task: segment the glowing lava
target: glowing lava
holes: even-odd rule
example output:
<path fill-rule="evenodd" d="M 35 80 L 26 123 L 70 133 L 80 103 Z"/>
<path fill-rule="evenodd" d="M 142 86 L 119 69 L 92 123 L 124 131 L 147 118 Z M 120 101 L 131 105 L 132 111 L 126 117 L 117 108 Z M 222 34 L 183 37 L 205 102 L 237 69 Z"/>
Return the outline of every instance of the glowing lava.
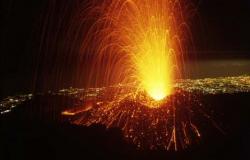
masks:
<path fill-rule="evenodd" d="M 174 41 L 171 37 L 171 34 L 176 35 L 175 31 L 170 24 L 173 24 L 170 19 L 170 15 L 173 14 L 173 10 L 171 6 L 171 1 L 154 1 L 150 0 L 136 5 L 138 12 L 134 17 L 136 23 L 134 27 L 131 27 L 130 32 L 135 33 L 137 38 L 129 45 L 133 45 L 135 49 L 131 51 L 133 56 L 132 55 L 133 64 L 135 64 L 135 68 L 137 77 L 137 81 L 139 82 L 141 86 L 152 98 L 156 100 L 160 100 L 171 94 L 172 88 L 172 82 L 174 78 L 173 72 L 174 67 L 173 67 L 176 63 L 173 55 L 175 55 L 173 45 Z"/>
<path fill-rule="evenodd" d="M 185 38 L 185 23 L 180 2 L 175 0 L 111 0 L 109 4 L 105 0 L 100 7 L 93 7 L 88 17 L 93 16 L 97 11 L 97 20 L 93 26 L 89 30 L 87 35 L 84 40 L 82 50 L 89 53 L 96 53 L 97 57 L 93 67 L 94 68 L 89 77 L 89 82 L 100 81 L 99 86 L 101 82 L 105 86 L 113 85 L 119 83 L 123 84 L 136 83 L 137 89 L 133 92 L 144 91 L 153 99 L 157 101 L 161 100 L 172 93 L 173 83 L 174 79 L 178 77 L 180 72 L 179 67 L 183 60 L 183 42 Z M 96 46 L 91 48 L 85 44 L 96 44 Z M 103 76 L 103 81 L 99 80 Z"/>
<path fill-rule="evenodd" d="M 151 31 L 148 31 L 144 41 L 143 41 L 139 51 L 135 59 L 136 68 L 138 73 L 137 74 L 142 86 L 151 97 L 156 100 L 160 100 L 171 94 L 172 86 L 171 82 L 172 82 L 173 77 L 171 68 L 173 64 L 172 63 L 172 59 L 169 52 L 168 42 L 166 38 L 169 34 L 163 28 L 165 27 L 153 27 L 148 29 Z M 157 25 L 156 23 L 152 25 Z"/>

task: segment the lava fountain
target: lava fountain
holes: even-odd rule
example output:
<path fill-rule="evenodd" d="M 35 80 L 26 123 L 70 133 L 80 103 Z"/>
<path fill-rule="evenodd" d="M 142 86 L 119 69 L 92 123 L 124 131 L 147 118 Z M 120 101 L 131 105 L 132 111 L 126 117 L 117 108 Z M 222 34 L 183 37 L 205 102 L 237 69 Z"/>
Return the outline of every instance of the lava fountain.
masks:
<path fill-rule="evenodd" d="M 159 101 L 170 95 L 173 91 L 173 83 L 175 79 L 181 77 L 180 65 L 183 64 L 183 56 L 184 56 L 182 44 L 184 40 L 184 28 L 187 26 L 184 20 L 182 9 L 179 1 L 167 0 L 112 0 L 110 1 L 105 1 L 100 5 L 91 8 L 86 19 L 98 15 L 97 21 L 91 26 L 82 44 L 82 52 L 87 52 L 95 53 L 98 55 L 93 67 L 96 71 L 92 72 L 89 77 L 89 81 L 93 81 L 94 74 L 103 70 L 106 66 L 104 78 L 105 77 L 104 83 L 108 84 L 125 83 L 134 83 L 137 87 L 136 91 L 144 91 L 154 100 Z M 97 44 L 96 46 L 91 48 L 91 43 Z"/>
<path fill-rule="evenodd" d="M 127 8 L 131 8 L 135 10 L 128 13 L 125 12 L 126 18 L 120 18 L 126 21 L 119 25 L 124 26 L 121 32 L 126 31 L 119 36 L 129 36 L 127 43 L 124 47 L 129 48 L 128 53 L 131 56 L 132 64 L 129 66 L 135 69 L 133 75 L 135 76 L 140 88 L 144 89 L 153 99 L 158 100 L 162 99 L 171 93 L 171 89 L 172 85 L 171 82 L 173 79 L 173 69 L 175 64 L 173 55 L 175 55 L 173 45 L 173 39 L 171 39 L 171 34 L 175 35 L 174 31 L 171 25 L 170 15 L 174 13 L 171 8 L 171 4 L 166 3 L 166 1 L 151 1 L 153 0 L 144 2 L 140 1 L 127 1 Z M 126 25 L 127 22 L 131 22 L 130 23 Z"/>

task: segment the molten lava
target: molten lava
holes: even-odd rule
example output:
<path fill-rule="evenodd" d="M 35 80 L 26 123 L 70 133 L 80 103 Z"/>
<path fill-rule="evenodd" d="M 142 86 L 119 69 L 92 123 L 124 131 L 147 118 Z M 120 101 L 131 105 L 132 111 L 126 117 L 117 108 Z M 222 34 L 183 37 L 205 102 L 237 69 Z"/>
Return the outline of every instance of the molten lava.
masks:
<path fill-rule="evenodd" d="M 161 100 L 172 93 L 172 82 L 174 81 L 178 66 L 177 62 L 180 61 L 182 53 L 180 36 L 180 25 L 184 23 L 179 11 L 180 11 L 180 5 L 179 1 L 165 0 L 113 0 L 109 4 L 105 3 L 103 5 L 101 17 L 96 24 L 99 30 L 95 32 L 100 41 L 97 51 L 100 60 L 107 59 L 112 59 L 109 64 L 105 64 L 109 67 L 106 76 L 108 75 L 109 80 L 115 81 L 121 83 L 137 83 L 138 89 L 136 90 L 144 90 L 151 97 L 155 100 Z"/>
<path fill-rule="evenodd" d="M 174 28 L 175 27 L 170 15 L 172 15 L 174 12 L 171 5 L 171 1 L 166 1 L 162 0 L 158 1 L 149 0 L 142 3 L 137 3 L 140 1 L 135 1 L 137 7 L 138 13 L 134 15 L 135 22 L 136 22 L 135 26 L 131 28 L 131 32 L 136 34 L 136 39 L 132 41 L 131 45 L 135 45 L 133 52 L 133 64 L 135 64 L 135 68 L 136 72 L 137 80 L 142 88 L 155 100 L 161 100 L 172 93 L 172 82 L 174 78 L 174 67 L 176 64 L 175 60 L 173 56 L 175 50 L 172 45 L 174 40 L 170 35 L 176 35 Z"/>
<path fill-rule="evenodd" d="M 172 69 L 171 69 L 173 61 L 172 57 L 170 55 L 169 46 L 168 44 L 169 42 L 167 38 L 169 36 L 163 24 L 159 23 L 158 25 L 153 19 L 150 26 L 149 26 L 146 32 L 145 38 L 140 46 L 135 58 L 134 63 L 136 64 L 137 74 L 140 82 L 142 86 L 151 97 L 156 100 L 160 100 L 171 94 L 172 88 L 172 84 L 171 84 L 173 77 Z"/>

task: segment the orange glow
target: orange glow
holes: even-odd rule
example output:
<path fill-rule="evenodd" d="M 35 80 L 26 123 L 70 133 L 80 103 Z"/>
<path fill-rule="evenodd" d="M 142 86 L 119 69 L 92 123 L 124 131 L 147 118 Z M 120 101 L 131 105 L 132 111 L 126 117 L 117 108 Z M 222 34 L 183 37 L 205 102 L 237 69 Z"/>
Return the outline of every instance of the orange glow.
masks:
<path fill-rule="evenodd" d="M 93 103 L 91 102 L 85 102 L 82 106 L 67 110 L 62 112 L 61 114 L 64 116 L 74 116 L 81 113 L 88 111 L 91 109 L 92 109 L 93 105 Z"/>
<path fill-rule="evenodd" d="M 63 111 L 61 114 L 65 116 L 74 116 L 75 114 L 75 113 L 67 111 Z"/>
<path fill-rule="evenodd" d="M 173 75 L 171 68 L 173 64 L 171 55 L 170 51 L 168 34 L 164 27 L 165 26 L 159 22 L 161 20 L 154 20 L 154 18 L 147 28 L 145 25 L 147 31 L 141 36 L 145 36 L 143 41 L 138 46 L 138 51 L 134 59 L 134 63 L 136 64 L 136 68 L 138 79 L 141 85 L 152 98 L 156 100 L 160 100 L 171 94 L 172 89 L 172 85 Z M 160 23 L 157 25 L 157 21 Z"/>
<path fill-rule="evenodd" d="M 135 74 L 139 83 L 141 88 L 147 92 L 154 100 L 161 100 L 172 93 L 172 84 L 174 77 L 173 69 L 175 64 L 173 54 L 174 54 L 173 41 L 171 38 L 171 34 L 176 34 L 171 26 L 171 22 L 170 15 L 173 14 L 173 10 L 171 8 L 171 1 L 162 0 L 154 1 L 156 0 L 136 1 L 136 0 L 132 3 L 136 5 L 137 11 L 135 15 L 131 15 L 136 23 L 132 24 L 128 34 L 129 36 L 133 37 L 132 41 L 130 42 L 133 46 L 133 50 L 131 50 L 132 56 L 132 61 L 135 66 Z"/>

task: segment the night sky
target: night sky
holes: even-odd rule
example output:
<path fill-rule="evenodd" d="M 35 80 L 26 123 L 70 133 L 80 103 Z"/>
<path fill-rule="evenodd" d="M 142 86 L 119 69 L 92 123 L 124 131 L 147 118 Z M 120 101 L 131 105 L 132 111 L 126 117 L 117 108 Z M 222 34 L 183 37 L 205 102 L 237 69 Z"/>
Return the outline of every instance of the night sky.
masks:
<path fill-rule="evenodd" d="M 0 97 L 25 91 L 29 91 L 32 87 L 32 75 L 34 70 L 35 62 L 34 60 L 39 49 L 42 22 L 42 18 L 46 11 L 48 1 L 40 1 L 28 0 L 24 1 L 16 0 L 2 0 L 1 3 L 1 43 L 0 66 L 1 80 Z M 191 27 L 196 50 L 189 52 L 194 52 L 200 57 L 205 57 L 210 56 L 215 57 L 226 56 L 230 55 L 232 57 L 250 57 L 250 0 L 193 0 L 194 5 L 197 7 L 197 15 L 193 21 Z"/>
<path fill-rule="evenodd" d="M 232 0 L 201 0 L 198 9 L 199 14 L 201 18 L 202 28 L 203 32 L 196 33 L 194 30 L 193 34 L 198 36 L 204 44 L 196 44 L 200 51 L 223 51 L 221 52 L 231 51 L 230 54 L 238 54 L 238 52 L 244 52 L 249 55 L 250 45 L 250 29 L 249 31 L 250 25 L 250 0 L 240 0 L 236 1 Z"/>

